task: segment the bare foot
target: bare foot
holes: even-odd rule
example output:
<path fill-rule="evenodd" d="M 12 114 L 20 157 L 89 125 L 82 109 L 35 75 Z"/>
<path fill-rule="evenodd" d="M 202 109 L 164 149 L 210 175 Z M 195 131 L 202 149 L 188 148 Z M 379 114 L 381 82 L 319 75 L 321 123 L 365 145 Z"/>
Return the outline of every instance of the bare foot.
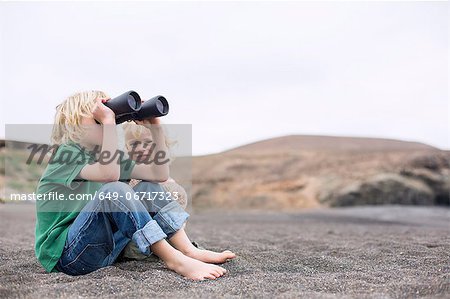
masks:
<path fill-rule="evenodd" d="M 178 251 L 173 257 L 166 261 L 164 261 L 168 268 L 189 279 L 198 280 L 211 279 L 215 279 L 225 274 L 227 270 L 219 266 L 203 262 L 185 255 Z"/>
<path fill-rule="evenodd" d="M 200 249 L 192 246 L 188 249 L 184 251 L 182 251 L 185 255 L 198 260 L 201 261 L 208 263 L 213 263 L 218 264 L 226 262 L 228 259 L 232 259 L 236 257 L 236 254 L 228 250 L 226 250 L 222 252 L 215 252 L 213 251 Z"/>
<path fill-rule="evenodd" d="M 203 262 L 210 263 L 214 263 L 218 264 L 226 262 L 228 259 L 232 259 L 236 257 L 234 253 L 228 250 L 221 252 L 216 252 L 208 250 L 197 248 L 189 239 L 184 229 L 180 228 L 168 241 L 170 244 L 185 255 Z"/>

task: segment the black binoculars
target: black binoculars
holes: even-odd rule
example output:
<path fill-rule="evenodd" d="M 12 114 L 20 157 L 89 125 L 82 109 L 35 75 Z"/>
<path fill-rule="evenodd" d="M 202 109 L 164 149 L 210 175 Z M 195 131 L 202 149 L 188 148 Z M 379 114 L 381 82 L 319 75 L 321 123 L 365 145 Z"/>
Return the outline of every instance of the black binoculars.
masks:
<path fill-rule="evenodd" d="M 141 120 L 156 117 L 164 116 L 168 114 L 169 108 L 168 102 L 165 97 L 158 95 L 146 101 L 142 102 L 140 96 L 134 91 L 129 91 L 104 103 L 108 107 L 115 113 L 116 125 L 130 120 Z"/>

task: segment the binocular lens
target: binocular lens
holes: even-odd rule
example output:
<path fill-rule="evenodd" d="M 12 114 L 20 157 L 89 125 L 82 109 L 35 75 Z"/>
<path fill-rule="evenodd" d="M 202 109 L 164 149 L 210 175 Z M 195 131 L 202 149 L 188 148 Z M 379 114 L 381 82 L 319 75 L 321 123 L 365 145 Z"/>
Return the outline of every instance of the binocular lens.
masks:
<path fill-rule="evenodd" d="M 155 99 L 156 105 L 156 107 L 160 114 L 160 116 L 166 115 L 167 114 L 169 110 L 169 106 L 168 102 L 165 97 L 161 96 L 158 96 L 151 99 Z"/>
<path fill-rule="evenodd" d="M 162 102 L 160 102 L 162 101 L 158 99 L 157 101 L 156 99 L 156 105 L 157 109 L 160 113 L 164 113 L 164 106 Z"/>
<path fill-rule="evenodd" d="M 134 110 L 138 110 L 138 108 L 139 108 L 141 104 L 141 100 L 140 99 L 136 99 L 133 95 L 134 94 L 129 94 L 127 98 L 129 106 L 133 108 Z"/>

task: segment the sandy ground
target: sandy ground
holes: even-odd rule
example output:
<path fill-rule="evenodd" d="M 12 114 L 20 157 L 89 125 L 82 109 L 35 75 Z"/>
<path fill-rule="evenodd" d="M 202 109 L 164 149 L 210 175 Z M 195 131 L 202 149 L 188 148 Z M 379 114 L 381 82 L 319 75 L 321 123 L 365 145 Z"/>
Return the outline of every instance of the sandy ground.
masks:
<path fill-rule="evenodd" d="M 165 268 L 162 262 L 122 262 L 81 277 L 73 277 L 60 273 L 46 274 L 35 258 L 33 249 L 34 237 L 34 206 L 30 204 L 1 204 L 0 210 L 0 297 L 129 297 L 133 296 L 152 297 L 280 297 L 291 298 L 300 296 L 323 298 L 347 297 L 398 298 L 409 297 L 450 297 L 450 210 L 445 208 L 423 207 L 400 207 L 394 206 L 311 210 L 299 213 L 213 212 L 192 213 L 187 229 L 193 240 L 212 250 L 232 249 L 238 254 L 238 258 L 222 265 L 230 271 L 219 280 L 195 282 L 186 280 Z"/>

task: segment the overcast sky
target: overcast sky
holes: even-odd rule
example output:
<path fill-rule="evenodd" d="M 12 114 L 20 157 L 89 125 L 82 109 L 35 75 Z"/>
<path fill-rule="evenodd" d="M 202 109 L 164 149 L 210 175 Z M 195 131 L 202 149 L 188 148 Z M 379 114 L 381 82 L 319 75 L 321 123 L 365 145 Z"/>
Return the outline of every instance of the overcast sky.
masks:
<path fill-rule="evenodd" d="M 217 152 L 257 140 L 290 134 L 383 137 L 422 142 L 442 148 L 450 148 L 448 81 L 448 2 L 428 3 L 411 2 L 319 3 L 295 2 L 149 2 L 49 3 L 1 2 L 1 9 L 1 136 L 5 136 L 4 123 L 52 124 L 56 104 L 77 91 L 96 89 L 103 90 L 113 97 L 129 90 L 136 90 L 144 99 L 160 94 L 165 95 L 170 102 L 170 114 L 163 119 L 164 123 L 192 124 L 194 155 Z"/>

